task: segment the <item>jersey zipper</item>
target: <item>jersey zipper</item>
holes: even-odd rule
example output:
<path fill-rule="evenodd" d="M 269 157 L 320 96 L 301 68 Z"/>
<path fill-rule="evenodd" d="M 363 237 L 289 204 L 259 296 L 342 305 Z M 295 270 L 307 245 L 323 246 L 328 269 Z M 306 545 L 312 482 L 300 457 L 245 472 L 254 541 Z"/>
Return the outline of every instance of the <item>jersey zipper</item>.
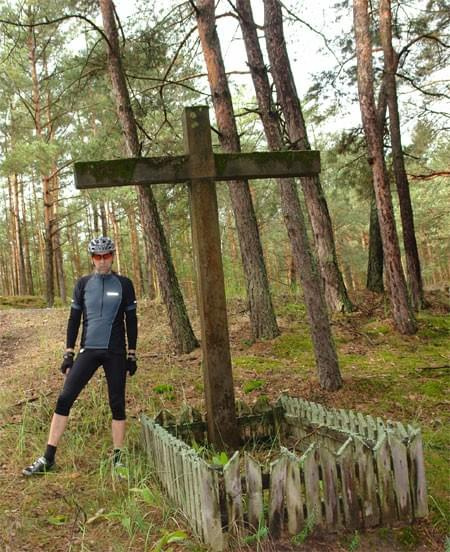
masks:
<path fill-rule="evenodd" d="M 104 293 L 104 278 L 102 275 L 102 293 L 101 306 L 101 310 L 100 317 L 102 318 L 103 311 Z"/>

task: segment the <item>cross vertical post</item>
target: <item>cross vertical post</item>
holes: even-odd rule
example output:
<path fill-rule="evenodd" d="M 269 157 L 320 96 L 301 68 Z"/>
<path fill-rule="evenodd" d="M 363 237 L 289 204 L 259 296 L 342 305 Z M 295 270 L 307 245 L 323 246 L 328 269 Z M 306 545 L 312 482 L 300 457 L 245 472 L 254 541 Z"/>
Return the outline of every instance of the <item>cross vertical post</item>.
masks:
<path fill-rule="evenodd" d="M 191 177 L 189 187 L 193 246 L 197 278 L 198 307 L 201 324 L 202 365 L 207 413 L 208 439 L 219 450 L 239 447 L 239 434 L 237 425 L 226 304 L 215 179 L 195 178 L 206 173 L 215 174 L 215 161 L 212 146 L 208 107 L 201 106 L 186 108 L 183 116 L 185 151 L 189 158 L 189 170 Z"/>
<path fill-rule="evenodd" d="M 206 403 L 209 441 L 219 450 L 225 448 L 229 450 L 239 446 L 239 429 L 237 425 L 226 307 L 223 269 L 215 182 L 250 178 L 257 179 L 276 177 L 311 176 L 320 173 L 320 153 L 316 151 L 294 151 L 239 153 L 213 153 L 208 108 L 203 106 L 185 108 L 183 119 L 186 154 L 179 156 L 118 159 L 106 161 L 75 162 L 75 184 L 78 189 L 90 189 L 114 186 L 147 185 L 162 183 L 189 183 L 192 233 L 197 279 L 197 301 L 201 324 L 202 361 Z"/>

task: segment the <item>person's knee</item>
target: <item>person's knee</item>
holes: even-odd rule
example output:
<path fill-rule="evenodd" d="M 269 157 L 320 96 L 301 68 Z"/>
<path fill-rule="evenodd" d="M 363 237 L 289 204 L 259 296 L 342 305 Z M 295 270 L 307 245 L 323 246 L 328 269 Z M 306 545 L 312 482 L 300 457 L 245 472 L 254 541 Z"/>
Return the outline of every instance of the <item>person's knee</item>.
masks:
<path fill-rule="evenodd" d="M 68 416 L 74 401 L 71 397 L 63 393 L 62 392 L 58 398 L 56 405 L 55 412 L 55 413 L 64 416 Z"/>
<path fill-rule="evenodd" d="M 125 408 L 125 402 L 124 398 L 120 397 L 112 397 L 110 400 L 110 406 L 112 414 L 112 418 L 119 421 L 126 419 Z"/>

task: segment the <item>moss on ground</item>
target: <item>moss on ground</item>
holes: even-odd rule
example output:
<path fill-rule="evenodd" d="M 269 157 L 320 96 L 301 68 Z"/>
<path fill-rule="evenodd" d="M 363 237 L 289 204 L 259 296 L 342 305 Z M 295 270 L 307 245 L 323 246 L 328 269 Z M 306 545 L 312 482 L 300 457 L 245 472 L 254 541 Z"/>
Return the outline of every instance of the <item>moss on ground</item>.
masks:
<path fill-rule="evenodd" d="M 42 453 L 55 400 L 63 380 L 58 368 L 63 344 L 67 309 L 28 312 L 20 316 L 10 316 L 7 311 L 0 311 L 2 366 L 0 386 L 0 541 L 13 549 L 58 549 L 59 543 L 69 543 L 73 550 L 151 550 L 164 535 L 179 528 L 180 518 L 160 492 L 140 445 L 140 428 L 137 420 L 141 411 L 153 415 L 163 407 L 178 410 L 185 402 L 204 410 L 202 369 L 199 354 L 173 356 L 169 332 L 162 305 L 140 303 L 140 325 L 139 366 L 137 374 L 128 381 L 128 447 L 132 466 L 124 484 L 112 480 L 110 466 L 110 417 L 104 375 L 99 371 L 74 407 L 69 430 L 64 436 L 58 451 L 58 469 L 48 477 L 31 481 L 22 479 L 18 470 Z M 395 332 L 386 317 L 368 319 L 362 315 L 340 316 L 333 323 L 344 386 L 338 393 L 326 393 L 318 387 L 313 351 L 303 308 L 290 299 L 278 302 L 277 311 L 283 315 L 284 331 L 277 339 L 242 345 L 243 335 L 250 335 L 248 325 L 242 328 L 242 315 L 231 311 L 230 316 L 236 328 L 231 336 L 236 395 L 250 402 L 264 395 L 275 401 L 282 391 L 339 408 L 352 408 L 368 414 L 415 424 L 422 427 L 429 494 L 430 520 L 408 528 L 381 528 L 371 532 L 334 536 L 325 546 L 332 552 L 353 547 L 358 550 L 442 550 L 450 516 L 448 496 L 449 404 L 446 393 L 450 384 L 448 343 L 449 321 L 442 313 L 424 312 L 418 316 L 419 330 L 416 336 L 404 337 Z M 192 537 L 179 544 L 177 550 L 203 550 Z M 309 535 L 304 544 L 294 548 L 288 544 L 286 550 L 312 550 Z M 247 395 L 243 387 L 252 381 L 258 382 Z"/>

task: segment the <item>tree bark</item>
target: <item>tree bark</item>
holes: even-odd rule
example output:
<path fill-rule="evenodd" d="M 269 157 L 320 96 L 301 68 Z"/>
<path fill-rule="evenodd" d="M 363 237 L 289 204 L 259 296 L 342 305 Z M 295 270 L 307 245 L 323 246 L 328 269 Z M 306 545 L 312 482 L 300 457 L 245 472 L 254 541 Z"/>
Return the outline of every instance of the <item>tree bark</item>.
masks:
<path fill-rule="evenodd" d="M 163 230 L 153 194 L 149 186 L 137 186 L 137 193 L 143 227 L 149 238 L 151 256 L 154 261 L 164 302 L 166 306 L 176 351 L 180 353 L 190 352 L 199 345 L 193 332 Z M 108 39 L 107 51 L 108 69 L 116 104 L 117 113 L 122 129 L 129 157 L 140 157 L 140 147 L 136 123 L 133 112 L 121 59 L 116 22 L 114 16 L 114 8 L 111 0 L 99 0 L 105 34 Z"/>
<path fill-rule="evenodd" d="M 277 92 L 277 96 L 285 118 L 290 147 L 294 149 L 311 149 L 300 103 L 297 93 L 284 38 L 281 5 L 280 0 L 264 0 L 265 34 L 268 54 L 271 66 L 271 71 Z M 341 273 L 338 266 L 333 230 L 325 196 L 321 185 L 320 178 L 316 177 L 304 177 L 300 179 L 311 224 L 320 271 L 323 282 L 326 302 L 331 312 L 352 311 L 354 308 L 348 296 Z"/>
<path fill-rule="evenodd" d="M 22 234 L 22 226 L 20 217 L 19 182 L 16 174 L 15 173 L 10 176 L 11 188 L 11 197 L 12 203 L 11 207 L 12 225 L 14 244 L 17 276 L 18 290 L 19 295 L 25 295 L 27 291 L 24 252 Z"/>
<path fill-rule="evenodd" d="M 34 295 L 34 289 L 32 269 L 31 262 L 30 250 L 29 233 L 26 212 L 24 188 L 23 182 L 19 189 L 20 195 L 20 201 L 23 215 L 22 222 L 23 245 L 25 266 L 26 283 L 27 295 Z"/>
<path fill-rule="evenodd" d="M 54 288 L 53 249 L 53 235 L 55 224 L 53 213 L 53 195 L 51 189 L 50 177 L 42 175 L 43 196 L 44 210 L 44 221 L 45 229 L 44 233 L 45 253 L 45 297 L 48 308 L 53 306 L 55 293 Z M 30 27 L 28 38 L 28 52 L 31 70 L 32 84 L 32 105 L 35 129 L 38 137 L 42 139 L 41 108 L 41 103 L 39 82 L 37 72 L 36 45 L 35 41 L 34 28 Z M 29 18 L 32 23 L 31 8 L 29 14 Z"/>
<path fill-rule="evenodd" d="M 272 338 L 280 335 L 271 299 L 267 274 L 261 242 L 248 181 L 233 181 L 228 184 L 237 229 L 242 261 L 246 278 L 250 315 L 251 329 L 253 338 Z M 222 149 L 226 152 L 240 152 L 240 142 L 235 121 L 231 96 L 229 89 L 215 23 L 215 13 L 214 0 L 197 0 L 196 7 L 197 25 L 208 74 L 208 78 L 219 131 L 219 139 Z"/>
<path fill-rule="evenodd" d="M 99 205 L 100 215 L 101 224 L 102 230 L 102 235 L 107 237 L 108 233 L 107 215 L 106 213 L 105 204 L 102 200 Z"/>
<path fill-rule="evenodd" d="M 353 8 L 354 12 L 354 23 L 356 43 L 358 88 L 361 113 L 373 175 L 378 214 L 380 224 L 384 258 L 394 321 L 400 332 L 406 334 L 413 334 L 418 330 L 408 299 L 406 284 L 401 264 L 400 251 L 396 229 L 392 201 L 384 159 L 382 138 L 377 120 L 374 97 L 372 56 L 369 25 L 368 6 L 367 0 L 354 0 Z"/>
<path fill-rule="evenodd" d="M 370 291 L 380 293 L 384 292 L 383 277 L 383 249 L 377 210 L 374 192 L 372 187 L 372 197 L 370 203 L 369 243 L 368 263 L 366 288 Z"/>
<path fill-rule="evenodd" d="M 387 98 L 389 113 L 389 124 L 392 150 L 394 174 L 398 192 L 406 262 L 406 269 L 412 302 L 415 309 L 418 310 L 424 306 L 423 286 L 419 256 L 414 226 L 414 218 L 409 188 L 408 178 L 406 172 L 402 145 L 396 83 L 397 55 L 394 51 L 392 43 L 392 16 L 390 0 L 381 0 L 379 8 L 380 20 L 380 36 L 384 54 L 384 73 L 383 77 Z"/>
<path fill-rule="evenodd" d="M 371 183 L 370 217 L 369 218 L 369 245 L 366 287 L 369 291 L 380 293 L 384 292 L 383 275 L 384 261 L 381 234 L 377 210 L 374 187 L 373 177 Z M 387 101 L 384 83 L 381 83 L 378 97 L 377 112 L 377 124 L 381 139 L 383 140 L 386 117 Z"/>
<path fill-rule="evenodd" d="M 342 384 L 337 357 L 321 283 L 314 258 L 311 252 L 304 219 L 294 179 L 278 179 L 283 217 L 288 231 L 296 273 L 300 278 L 303 290 L 315 355 L 320 384 L 324 389 L 333 390 L 340 388 Z M 249 0 L 237 0 L 237 8 L 247 53 L 248 61 L 259 107 L 259 112 L 266 136 L 269 148 L 274 151 L 284 149 L 278 117 L 274 110 L 269 81 L 258 39 Z"/>
<path fill-rule="evenodd" d="M 115 257 L 117 266 L 117 270 L 119 274 L 123 274 L 122 256 L 122 252 L 121 235 L 119 224 L 115 212 L 115 206 L 111 200 L 108 204 L 109 221 L 113 231 L 113 238 L 116 248 L 115 253 Z M 94 211 L 95 213 L 95 206 Z"/>
<path fill-rule="evenodd" d="M 136 217 L 133 205 L 127 209 L 127 216 L 129 224 L 130 235 L 131 251 L 132 262 L 133 272 L 133 279 L 135 283 L 137 295 L 140 297 L 142 296 L 142 275 L 140 261 L 138 238 L 136 224 Z"/>

